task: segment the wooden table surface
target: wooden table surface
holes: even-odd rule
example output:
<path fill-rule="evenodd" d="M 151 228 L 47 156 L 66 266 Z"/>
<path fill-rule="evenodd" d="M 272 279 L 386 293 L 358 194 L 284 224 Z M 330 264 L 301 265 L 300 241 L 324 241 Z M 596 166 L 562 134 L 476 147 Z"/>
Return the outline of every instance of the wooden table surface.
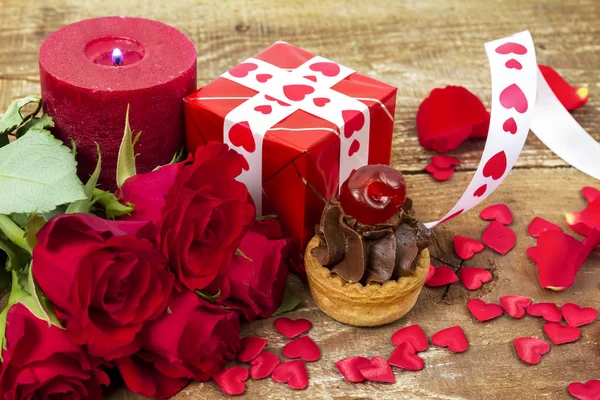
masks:
<path fill-rule="evenodd" d="M 423 169 L 432 155 L 419 146 L 415 129 L 415 113 L 420 102 L 434 88 L 450 84 L 463 85 L 489 103 L 491 79 L 482 43 L 528 29 L 534 37 L 539 62 L 553 66 L 573 84 L 590 87 L 590 103 L 572 114 L 595 138 L 600 141 L 600 4 L 599 0 L 495 1 L 462 0 L 458 1 L 420 0 L 399 1 L 299 0 L 152 1 L 0 0 L 0 109 L 4 109 L 12 99 L 39 91 L 37 55 L 42 39 L 61 26 L 86 18 L 107 15 L 130 15 L 156 19 L 175 26 L 190 36 L 198 47 L 198 81 L 202 85 L 280 38 L 399 87 L 392 164 L 407 174 L 409 195 L 414 199 L 420 219 L 431 220 L 441 216 L 459 197 L 475 170 L 483 147 L 481 142 L 468 142 L 452 153 L 462 160 L 457 172 L 447 183 L 435 182 Z M 477 214 L 485 204 L 506 203 L 516 216 L 512 226 L 518 237 L 516 247 L 504 257 L 488 249 L 463 264 L 491 269 L 495 279 L 479 291 L 469 292 L 457 283 L 448 288 L 424 289 L 415 308 L 404 319 L 388 326 L 372 329 L 347 327 L 328 318 L 315 307 L 306 288 L 297 283 L 295 287 L 302 297 L 302 305 L 288 317 L 310 319 L 314 326 L 310 334 L 323 351 L 321 360 L 309 364 L 310 386 L 304 391 L 296 392 L 271 380 L 249 381 L 244 398 L 278 399 L 569 399 L 566 387 L 570 382 L 600 379 L 600 322 L 582 328 L 582 338 L 574 344 L 554 346 L 537 367 L 525 365 L 517 358 L 511 339 L 522 336 L 544 337 L 540 320 L 531 317 L 515 321 L 506 316 L 487 323 L 477 323 L 466 310 L 467 299 L 475 297 L 494 303 L 503 295 L 520 294 L 532 297 L 535 301 L 572 302 L 600 308 L 600 251 L 593 254 L 582 268 L 573 287 L 561 294 L 543 290 L 538 284 L 535 266 L 524 253 L 536 240 L 527 236 L 527 224 L 537 215 L 566 227 L 563 213 L 582 209 L 585 204 L 578 190 L 585 185 L 600 187 L 599 182 L 566 165 L 531 134 L 517 165 L 496 193 L 481 206 L 437 229 L 431 254 L 454 268 L 463 265 L 452 251 L 452 234 L 479 237 L 486 224 Z M 463 326 L 472 347 L 462 355 L 434 347 L 422 354 L 427 366 L 422 372 L 395 371 L 395 385 L 370 383 L 352 384 L 345 382 L 333 362 L 352 355 L 388 357 L 393 348 L 389 338 L 399 327 L 418 322 L 429 335 L 454 324 Z M 268 349 L 280 355 L 286 341 L 273 329 L 273 318 L 244 326 L 242 335 L 261 335 L 269 340 Z M 178 395 L 177 399 L 226 399 L 214 383 L 192 384 Z M 135 398 L 123 393 L 120 398 Z"/>

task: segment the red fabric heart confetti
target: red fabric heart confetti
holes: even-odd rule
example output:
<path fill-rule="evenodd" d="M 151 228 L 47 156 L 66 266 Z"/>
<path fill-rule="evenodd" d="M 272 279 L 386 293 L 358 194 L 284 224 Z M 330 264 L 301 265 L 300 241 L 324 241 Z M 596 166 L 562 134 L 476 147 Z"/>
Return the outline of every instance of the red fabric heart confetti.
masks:
<path fill-rule="evenodd" d="M 271 375 L 274 370 L 281 362 L 280 358 L 276 355 L 268 351 L 262 351 L 259 355 L 250 362 L 251 367 L 249 373 L 252 378 L 257 380 L 266 378 Z"/>
<path fill-rule="evenodd" d="M 434 275 L 426 283 L 427 286 L 432 287 L 438 287 L 447 285 L 458 281 L 458 278 L 455 273 L 454 270 L 449 267 L 445 266 L 434 267 L 435 271 Z"/>
<path fill-rule="evenodd" d="M 435 275 L 436 272 L 436 268 L 432 265 L 430 265 L 428 273 L 424 282 L 424 284 L 427 284 L 431 278 Z"/>
<path fill-rule="evenodd" d="M 249 362 L 258 356 L 262 351 L 267 344 L 267 340 L 263 338 L 257 337 L 246 337 L 241 339 L 240 344 L 240 350 L 237 357 L 238 361 L 245 363 Z"/>
<path fill-rule="evenodd" d="M 487 303 L 480 299 L 470 299 L 467 304 L 468 309 L 475 318 L 481 322 L 487 321 L 498 317 L 504 313 L 504 309 L 499 305 L 495 304 Z"/>
<path fill-rule="evenodd" d="M 425 167 L 426 171 L 431 174 L 433 178 L 439 181 L 444 181 L 450 179 L 454 172 L 454 168 L 452 167 L 445 169 L 443 169 L 439 168 L 432 164 L 430 164 Z"/>
<path fill-rule="evenodd" d="M 431 157 L 431 164 L 440 169 L 447 169 L 459 164 L 460 160 L 458 158 L 451 156 L 440 155 L 436 155 Z"/>
<path fill-rule="evenodd" d="M 475 254 L 483 251 L 485 247 L 480 241 L 468 237 L 458 236 L 454 236 L 454 248 L 456 253 L 461 259 L 466 260 L 470 260 Z"/>
<path fill-rule="evenodd" d="M 584 325 L 588 324 L 592 322 L 596 319 L 598 315 L 598 311 L 596 309 L 589 307 L 581 307 L 576 304 L 572 303 L 566 303 L 561 307 L 561 311 L 564 318 L 570 326 L 578 327 Z"/>
<path fill-rule="evenodd" d="M 539 217 L 535 217 L 530 223 L 528 227 L 528 232 L 530 236 L 537 238 L 542 232 L 549 231 L 553 231 L 562 232 L 562 229 L 558 226 L 546 220 Z"/>
<path fill-rule="evenodd" d="M 415 325 L 406 326 L 398 330 L 393 334 L 391 339 L 393 344 L 397 346 L 401 345 L 403 343 L 409 343 L 413 348 L 416 352 L 425 351 L 428 346 L 428 340 L 426 335 L 420 326 L 415 324 Z"/>
<path fill-rule="evenodd" d="M 311 362 L 315 361 L 319 359 L 321 355 L 320 350 L 316 343 L 308 336 L 303 336 L 285 345 L 282 350 L 283 355 L 289 358 L 300 358 L 306 361 Z"/>
<path fill-rule="evenodd" d="M 470 136 L 485 137 L 489 123 L 490 115 L 481 101 L 464 87 L 456 86 L 447 86 L 447 87 L 434 89 L 426 99 L 421 103 L 417 112 L 416 121 L 418 135 L 421 145 L 426 149 L 442 153 L 456 148 Z"/>
<path fill-rule="evenodd" d="M 476 290 L 482 287 L 483 284 L 492 281 L 493 277 L 490 271 L 482 268 L 472 267 L 462 267 L 459 271 L 460 280 L 464 287 L 469 290 Z"/>
<path fill-rule="evenodd" d="M 292 360 L 278 365 L 272 373 L 271 376 L 274 381 L 280 383 L 287 383 L 290 388 L 297 390 L 305 389 L 309 383 L 309 378 L 305 363 L 301 360 Z"/>
<path fill-rule="evenodd" d="M 497 205 L 492 205 L 485 208 L 481 211 L 480 216 L 483 220 L 494 221 L 504 225 L 509 225 L 513 220 L 513 216 L 510 210 L 506 204 L 495 204 Z"/>
<path fill-rule="evenodd" d="M 579 328 L 572 326 L 565 326 L 558 322 L 546 322 L 544 325 L 544 330 L 546 334 L 556 346 L 557 345 L 568 343 L 575 341 L 580 338 L 581 332 Z"/>
<path fill-rule="evenodd" d="M 600 400 L 600 380 L 591 380 L 584 384 L 580 382 L 574 382 L 568 385 L 568 392 L 574 397 L 579 400 Z"/>
<path fill-rule="evenodd" d="M 246 387 L 244 383 L 249 377 L 249 373 L 247 369 L 239 366 L 235 366 L 224 370 L 220 373 L 212 377 L 223 392 L 229 395 L 239 395 L 245 392 Z"/>
<path fill-rule="evenodd" d="M 531 299 L 527 297 L 518 295 L 511 295 L 509 296 L 504 296 L 500 297 L 500 301 L 503 307 L 507 314 L 514 318 L 520 319 L 524 317 L 527 313 L 527 309 L 532 303 Z"/>
<path fill-rule="evenodd" d="M 453 352 L 458 353 L 468 350 L 469 344 L 464 332 L 460 326 L 452 326 L 454 327 L 447 328 L 438 332 L 432 336 L 432 343 L 440 347 L 446 347 Z"/>
<path fill-rule="evenodd" d="M 562 318 L 562 314 L 556 303 L 546 302 L 541 303 L 536 303 L 531 305 L 526 309 L 529 315 L 537 317 L 541 317 L 545 320 L 549 322 L 559 322 Z"/>
<path fill-rule="evenodd" d="M 407 342 L 403 342 L 391 353 L 389 360 L 389 364 L 396 367 L 407 370 L 412 371 L 416 371 L 420 370 L 424 368 L 424 363 L 423 359 L 416 354 L 417 352 L 412 345 Z"/>
<path fill-rule="evenodd" d="M 359 371 L 363 377 L 370 381 L 389 383 L 395 383 L 395 378 L 391 367 L 386 359 L 380 356 L 375 356 L 367 363 L 359 365 Z"/>
<path fill-rule="evenodd" d="M 274 323 L 275 328 L 284 336 L 290 339 L 300 335 L 308 331 L 312 328 L 311 322 L 305 319 L 301 319 L 293 320 L 289 318 L 285 317 L 281 317 L 276 319 Z"/>
<path fill-rule="evenodd" d="M 583 87 L 581 88 L 577 88 L 572 86 L 553 69 L 549 66 L 539 65 L 539 68 L 546 81 L 558 99 L 565 108 L 570 111 L 581 107 L 587 103 L 588 99 L 588 88 Z"/>
<path fill-rule="evenodd" d="M 504 255 L 514 247 L 516 240 L 516 234 L 508 227 L 496 221 L 492 221 L 485 230 L 482 235 L 482 242 L 486 245 L 500 254 Z"/>
<path fill-rule="evenodd" d="M 344 377 L 346 381 L 354 383 L 362 382 L 366 379 L 359 370 L 363 366 L 369 366 L 370 362 L 368 358 L 357 356 L 352 356 L 335 362 L 335 364 L 338 369 Z"/>
<path fill-rule="evenodd" d="M 588 236 L 592 229 L 600 230 L 600 200 L 596 200 L 592 202 L 580 212 L 576 212 L 566 213 L 565 216 L 566 221 L 570 228 L 581 235 Z"/>
<path fill-rule="evenodd" d="M 590 203 L 596 200 L 600 199 L 600 189 L 597 189 L 593 187 L 587 186 L 582 188 L 581 192 L 585 199 Z"/>
<path fill-rule="evenodd" d="M 514 343 L 517 353 L 520 359 L 525 362 L 532 365 L 538 364 L 541 360 L 542 355 L 547 354 L 550 350 L 550 345 L 545 341 L 541 339 L 537 338 L 524 338 L 515 338 Z"/>

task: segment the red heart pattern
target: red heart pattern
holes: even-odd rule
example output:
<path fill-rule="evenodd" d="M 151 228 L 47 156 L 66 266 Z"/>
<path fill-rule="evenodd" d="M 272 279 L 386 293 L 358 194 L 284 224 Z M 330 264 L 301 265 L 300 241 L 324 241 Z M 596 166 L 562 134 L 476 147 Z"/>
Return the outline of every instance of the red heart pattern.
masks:
<path fill-rule="evenodd" d="M 265 83 L 265 82 L 274 77 L 270 74 L 260 74 L 256 75 L 256 80 L 261 83 Z"/>
<path fill-rule="evenodd" d="M 472 267 L 462 267 L 459 271 L 460 278 L 461 282 L 466 289 L 471 290 L 476 290 L 482 287 L 483 283 L 487 283 L 492 281 L 493 277 L 490 271 L 482 268 Z"/>
<path fill-rule="evenodd" d="M 503 307 L 507 314 L 514 318 L 519 319 L 523 318 L 527 314 L 527 309 L 532 303 L 531 299 L 527 297 L 518 295 L 500 296 L 500 301 Z"/>
<path fill-rule="evenodd" d="M 600 400 L 600 380 L 591 380 L 584 384 L 580 382 L 574 382 L 568 385 L 568 390 L 570 394 L 574 397 L 579 400 Z"/>
<path fill-rule="evenodd" d="M 251 361 L 257 357 L 263 350 L 267 343 L 266 339 L 258 337 L 246 337 L 241 339 L 240 344 L 240 349 L 237 358 L 239 362 L 247 363 Z"/>
<path fill-rule="evenodd" d="M 246 77 L 251 71 L 258 69 L 258 65 L 254 63 L 243 63 L 238 65 L 230 70 L 229 69 L 229 74 L 235 77 L 240 78 Z"/>
<path fill-rule="evenodd" d="M 506 170 L 507 166 L 507 160 L 506 155 L 504 151 L 500 151 L 489 159 L 486 163 L 483 169 L 483 177 L 490 177 L 494 180 L 500 179 L 504 174 Z"/>
<path fill-rule="evenodd" d="M 358 368 L 361 375 L 367 380 L 376 382 L 393 383 L 395 382 L 395 378 L 392 370 L 387 360 L 380 356 L 376 356 L 366 363 L 360 364 Z"/>
<path fill-rule="evenodd" d="M 537 303 L 530 305 L 527 309 L 528 314 L 532 316 L 541 317 L 545 320 L 549 322 L 559 322 L 562 318 L 562 314 L 556 303 L 546 302 L 541 303 Z"/>
<path fill-rule="evenodd" d="M 496 221 L 492 221 L 483 232 L 482 237 L 482 242 L 486 245 L 500 254 L 504 255 L 514 247 L 516 240 L 516 234 L 508 227 Z"/>
<path fill-rule="evenodd" d="M 500 305 L 494 304 L 489 304 L 480 299 L 470 299 L 467 304 L 467 306 L 472 315 L 479 321 L 482 322 L 490 320 L 496 318 L 500 316 L 504 313 L 504 309 Z"/>
<path fill-rule="evenodd" d="M 509 117 L 503 124 L 503 129 L 505 132 L 509 132 L 514 135 L 517 131 L 517 125 L 515 120 L 513 119 L 515 118 Z"/>
<path fill-rule="evenodd" d="M 480 197 L 484 195 L 487 189 L 487 184 L 483 184 L 478 189 L 474 190 L 476 191 L 472 194 L 476 197 Z"/>
<path fill-rule="evenodd" d="M 295 102 L 302 101 L 308 95 L 313 93 L 315 89 L 311 86 L 300 84 L 295 84 L 293 85 L 287 85 L 283 87 L 283 92 L 286 97 L 290 100 Z"/>
<path fill-rule="evenodd" d="M 308 385 L 309 381 L 308 373 L 305 365 L 302 360 L 293 360 L 278 365 L 271 374 L 272 379 L 276 382 L 281 383 L 287 383 L 290 388 L 297 390 L 305 389 Z"/>
<path fill-rule="evenodd" d="M 578 327 L 584 325 L 588 324 L 592 322 L 596 319 L 598 315 L 598 311 L 593 308 L 589 307 L 581 307 L 576 304 L 572 303 L 566 303 L 561 307 L 561 311 L 564 318 L 570 326 Z"/>
<path fill-rule="evenodd" d="M 497 204 L 486 207 L 480 212 L 480 217 L 485 220 L 491 221 L 495 220 L 495 221 L 504 225 L 510 224 L 513 220 L 513 216 L 510 210 L 506 204 Z"/>
<path fill-rule="evenodd" d="M 359 141 L 355 139 L 352 143 L 349 149 L 348 154 L 350 157 L 356 153 L 360 148 L 360 143 Z"/>
<path fill-rule="evenodd" d="M 275 368 L 279 365 L 281 361 L 279 357 L 272 353 L 268 351 L 262 351 L 257 357 L 250 362 L 251 367 L 249 372 L 250 376 L 254 379 L 263 379 L 271 375 Z"/>
<path fill-rule="evenodd" d="M 316 343 L 308 336 L 303 336 L 285 345 L 282 350 L 283 355 L 289 358 L 300 358 L 306 361 L 311 362 L 315 361 L 319 359 L 321 355 L 320 350 Z"/>
<path fill-rule="evenodd" d="M 527 99 L 522 91 L 520 87 L 515 84 L 511 84 L 502 91 L 499 98 L 501 104 L 504 108 L 509 109 L 514 108 L 517 112 L 521 113 L 525 113 L 528 109 L 528 103 Z"/>
<path fill-rule="evenodd" d="M 517 353 L 520 359 L 525 362 L 532 365 L 538 364 L 541 360 L 542 355 L 547 354 L 550 350 L 550 345 L 545 341 L 541 339 L 537 338 L 515 338 L 514 343 Z"/>
<path fill-rule="evenodd" d="M 416 354 L 416 351 L 410 343 L 406 342 L 400 344 L 392 353 L 388 361 L 390 365 L 403 369 L 411 371 L 416 371 L 420 370 L 424 368 L 424 363 L 423 359 Z"/>
<path fill-rule="evenodd" d="M 573 342 L 580 338 L 581 332 L 579 328 L 572 326 L 565 326 L 558 322 L 546 322 L 544 325 L 544 330 L 546 334 L 556 346 L 557 345 Z"/>
<path fill-rule="evenodd" d="M 301 319 L 293 320 L 289 318 L 285 317 L 281 317 L 276 319 L 274 323 L 275 327 L 281 334 L 290 339 L 294 338 L 308 331 L 312 328 L 311 322 L 305 319 Z"/>
<path fill-rule="evenodd" d="M 466 237 L 456 235 L 453 240 L 455 252 L 461 259 L 465 260 L 469 260 L 473 258 L 474 254 L 482 252 L 484 249 L 484 245 L 480 242 L 478 240 Z"/>
<path fill-rule="evenodd" d="M 244 383 L 249 377 L 249 373 L 247 369 L 239 366 L 235 366 L 224 370 L 218 374 L 213 376 L 213 378 L 218 385 L 222 390 L 224 392 L 229 395 L 239 395 L 245 392 L 246 387 Z"/>
<path fill-rule="evenodd" d="M 254 110 L 261 113 L 266 115 L 271 113 L 272 111 L 272 107 L 269 105 L 259 105 L 254 108 Z"/>
<path fill-rule="evenodd" d="M 329 103 L 330 101 L 330 99 L 322 97 L 318 97 L 313 99 L 313 103 L 318 107 L 322 107 Z"/>
<path fill-rule="evenodd" d="M 328 77 L 332 77 L 337 76 L 340 72 L 340 68 L 338 64 L 331 62 L 318 62 L 311 65 L 310 68 L 313 71 L 320 72 L 324 75 Z"/>
<path fill-rule="evenodd" d="M 523 45 L 516 43 L 512 42 L 508 42 L 503 44 L 496 48 L 496 53 L 501 54 L 508 54 L 513 53 L 519 55 L 523 55 L 527 53 L 527 49 Z"/>
<path fill-rule="evenodd" d="M 404 343 L 408 343 L 412 346 L 414 350 L 418 352 L 427 350 L 428 345 L 428 341 L 427 337 L 424 332 L 420 326 L 415 324 L 410 326 L 404 327 L 396 331 L 392 336 L 391 340 L 394 345 L 398 346 Z"/>
<path fill-rule="evenodd" d="M 308 75 L 310 76 L 304 76 L 304 78 L 310 80 L 314 82 L 317 82 L 317 77 L 313 75 Z"/>
<path fill-rule="evenodd" d="M 459 326 L 455 326 L 448 328 L 444 329 L 438 332 L 432 336 L 432 343 L 440 347 L 446 347 L 453 352 L 458 353 L 464 352 L 468 349 L 469 345 L 468 341 L 464 333 L 463 329 Z"/>
<path fill-rule="evenodd" d="M 265 99 L 271 101 L 277 102 L 279 105 L 287 107 L 291 105 L 287 103 L 279 100 L 269 95 L 265 95 Z"/>
<path fill-rule="evenodd" d="M 361 111 L 353 110 L 342 110 L 342 116 L 344 123 L 344 136 L 349 139 L 354 133 L 361 130 L 365 124 L 365 120 L 364 115 Z"/>
<path fill-rule="evenodd" d="M 513 69 L 520 70 L 522 69 L 522 64 L 516 60 L 514 59 L 510 59 L 505 63 L 505 67 L 509 69 Z"/>
<path fill-rule="evenodd" d="M 256 145 L 254 137 L 249 125 L 248 121 L 243 121 L 237 123 L 233 125 L 229 132 L 229 139 L 232 144 L 237 147 L 241 147 L 249 153 L 253 153 L 256 149 Z"/>

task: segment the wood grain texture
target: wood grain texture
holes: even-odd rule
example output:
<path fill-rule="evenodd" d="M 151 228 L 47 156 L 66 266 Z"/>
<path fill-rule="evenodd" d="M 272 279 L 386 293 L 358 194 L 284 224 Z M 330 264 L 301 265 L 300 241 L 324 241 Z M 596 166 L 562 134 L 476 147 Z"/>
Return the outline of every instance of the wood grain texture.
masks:
<path fill-rule="evenodd" d="M 573 84 L 589 87 L 591 100 L 573 115 L 595 139 L 600 140 L 600 3 L 596 0 L 499 1 L 377 0 L 297 0 L 175 1 L 110 0 L 102 1 L 48 0 L 44 1 L 0 0 L 0 109 L 4 109 L 12 99 L 38 91 L 37 51 L 43 39 L 59 27 L 78 20 L 102 15 L 130 15 L 157 19 L 176 26 L 191 37 L 198 47 L 198 80 L 201 85 L 280 38 L 399 87 L 392 164 L 407 173 L 408 189 L 422 220 L 438 219 L 462 193 L 477 165 L 484 143 L 469 141 L 451 153 L 462 159 L 458 171 L 449 182 L 436 183 L 422 171 L 432 154 L 419 147 L 414 124 L 416 108 L 432 89 L 449 84 L 464 85 L 488 103 L 491 94 L 489 72 L 482 43 L 529 28 L 534 38 L 539 62 L 553 66 Z M 547 292 L 538 286 L 535 266 L 524 253 L 535 241 L 527 235 L 527 225 L 536 214 L 564 226 L 564 212 L 582 209 L 585 204 L 578 191 L 583 185 L 600 186 L 598 182 L 567 166 L 531 134 L 515 169 L 487 204 L 506 202 L 516 215 L 512 226 L 518 237 L 516 248 L 503 257 L 488 249 L 463 265 L 492 269 L 495 280 L 477 292 L 469 292 L 456 283 L 449 288 L 424 289 L 417 306 L 403 320 L 382 328 L 362 329 L 346 326 L 329 319 L 315 307 L 306 289 L 296 282 L 295 289 L 304 299 L 300 308 L 288 316 L 309 318 L 315 326 L 310 333 L 324 353 L 320 361 L 307 365 L 312 380 L 307 390 L 297 393 L 271 380 L 249 381 L 245 399 L 309 399 L 568 399 L 567 383 L 600 378 L 600 323 L 582 327 L 583 336 L 577 343 L 553 347 L 538 366 L 526 366 L 517 359 L 511 340 L 518 336 L 544 337 L 540 320 L 532 318 L 516 321 L 505 317 L 484 324 L 476 322 L 466 311 L 467 298 L 477 297 L 496 302 L 501 295 L 524 294 L 538 301 L 575 302 L 600 308 L 600 255 L 597 250 L 583 267 L 574 286 L 564 293 Z M 390 338 L 395 329 L 418 322 L 428 334 L 460 323 L 472 343 L 469 351 L 459 355 L 433 347 L 423 354 L 427 367 L 417 374 L 395 370 L 396 384 L 345 383 L 333 362 L 350 355 L 389 356 L 393 348 Z M 477 217 L 483 205 L 437 229 L 431 255 L 456 268 L 462 265 L 452 250 L 452 235 L 480 237 L 486 223 Z M 279 355 L 286 340 L 273 329 L 273 318 L 243 326 L 243 335 L 259 335 L 269 339 L 268 349 Z M 189 385 L 175 399 L 211 400 L 228 398 L 212 383 Z M 132 399 L 136 396 L 122 393 L 115 398 Z"/>

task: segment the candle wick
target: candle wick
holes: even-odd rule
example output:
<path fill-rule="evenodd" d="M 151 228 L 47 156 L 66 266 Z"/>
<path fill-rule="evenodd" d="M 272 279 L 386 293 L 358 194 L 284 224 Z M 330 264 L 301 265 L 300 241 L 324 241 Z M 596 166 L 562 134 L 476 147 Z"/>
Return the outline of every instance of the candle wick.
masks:
<path fill-rule="evenodd" d="M 123 55 L 122 51 L 118 48 L 116 48 L 112 51 L 111 58 L 111 59 L 113 63 L 115 66 L 119 66 L 122 64 L 123 60 Z"/>

